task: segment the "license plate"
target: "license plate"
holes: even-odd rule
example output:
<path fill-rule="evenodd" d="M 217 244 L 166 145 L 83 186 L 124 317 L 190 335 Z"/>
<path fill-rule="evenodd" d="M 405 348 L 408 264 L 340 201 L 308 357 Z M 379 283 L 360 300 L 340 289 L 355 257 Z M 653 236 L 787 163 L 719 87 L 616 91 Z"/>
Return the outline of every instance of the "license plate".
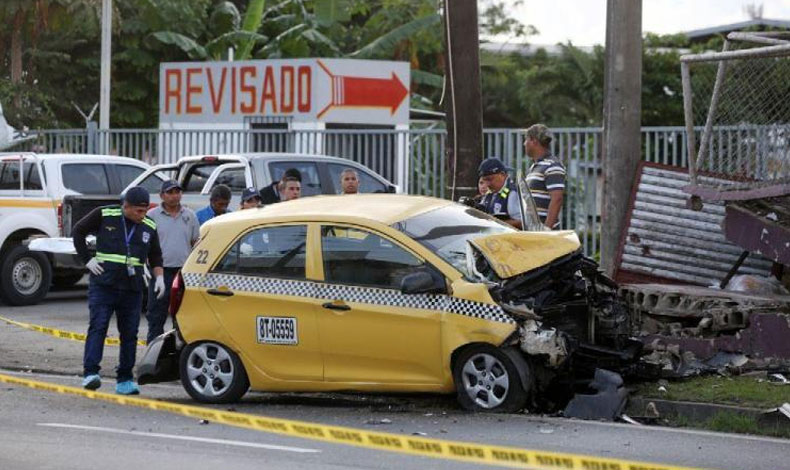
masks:
<path fill-rule="evenodd" d="M 257 316 L 257 342 L 261 344 L 292 345 L 298 344 L 298 338 L 297 319 L 292 317 L 275 317 Z"/>

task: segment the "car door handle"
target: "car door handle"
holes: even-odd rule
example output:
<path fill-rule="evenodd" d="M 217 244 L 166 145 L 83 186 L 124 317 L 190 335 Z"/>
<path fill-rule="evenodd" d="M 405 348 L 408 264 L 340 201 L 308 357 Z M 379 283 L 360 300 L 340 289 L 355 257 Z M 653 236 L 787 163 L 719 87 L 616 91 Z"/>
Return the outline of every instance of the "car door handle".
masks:
<path fill-rule="evenodd" d="M 213 289 L 208 289 L 206 292 L 211 295 L 221 296 L 225 296 L 229 297 L 234 295 L 234 292 L 227 290 L 214 289 L 212 288 Z"/>
<path fill-rule="evenodd" d="M 341 304 L 330 302 L 328 302 L 321 305 L 323 306 L 321 307 L 332 310 L 346 311 L 351 310 L 351 307 L 345 304 Z"/>

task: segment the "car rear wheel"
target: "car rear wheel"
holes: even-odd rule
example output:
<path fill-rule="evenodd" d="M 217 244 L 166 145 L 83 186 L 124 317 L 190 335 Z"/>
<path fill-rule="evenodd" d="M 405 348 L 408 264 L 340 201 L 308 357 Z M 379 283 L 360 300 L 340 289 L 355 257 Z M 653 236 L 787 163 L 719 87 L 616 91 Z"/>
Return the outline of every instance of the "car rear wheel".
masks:
<path fill-rule="evenodd" d="M 249 387 L 249 381 L 242 363 L 238 356 L 227 347 L 218 343 L 205 341 L 190 344 L 181 352 L 180 365 L 180 377 L 183 386 L 190 396 L 196 400 L 205 403 L 229 403 L 237 401 L 245 394 Z"/>
<path fill-rule="evenodd" d="M 0 277 L 3 281 L 0 285 L 0 296 L 7 304 L 17 306 L 36 304 L 44 298 L 49 290 L 52 279 L 52 268 L 46 255 L 40 252 L 30 251 L 25 246 L 17 245 L 4 252 L 0 266 Z"/>
<path fill-rule="evenodd" d="M 527 403 L 529 388 L 527 381 L 522 378 L 527 376 L 529 372 L 529 367 L 526 361 L 520 355 L 512 354 L 506 354 L 502 349 L 487 345 L 474 345 L 461 352 L 454 363 L 453 374 L 459 403 L 465 409 L 472 411 L 503 412 L 514 412 L 523 408 Z M 515 363 L 521 361 L 520 365 Z"/>

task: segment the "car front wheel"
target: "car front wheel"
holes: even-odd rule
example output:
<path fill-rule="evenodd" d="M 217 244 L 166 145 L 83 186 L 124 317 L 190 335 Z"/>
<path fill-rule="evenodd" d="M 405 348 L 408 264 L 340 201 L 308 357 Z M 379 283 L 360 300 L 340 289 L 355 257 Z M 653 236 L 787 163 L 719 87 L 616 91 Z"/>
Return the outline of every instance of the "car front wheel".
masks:
<path fill-rule="evenodd" d="M 49 290 L 52 279 L 52 268 L 46 255 L 40 252 L 32 251 L 21 245 L 17 245 L 4 252 L 0 264 L 0 296 L 7 304 L 17 306 L 37 304 L 45 297 Z"/>
<path fill-rule="evenodd" d="M 529 388 L 529 365 L 519 354 L 508 354 L 501 349 L 488 345 L 474 345 L 462 351 L 455 362 L 453 373 L 459 404 L 465 409 L 472 411 L 505 412 L 514 412 L 523 408 L 527 403 Z"/>
<path fill-rule="evenodd" d="M 183 387 L 193 399 L 205 403 L 229 403 L 237 401 L 245 394 L 249 387 L 249 381 L 242 363 L 238 355 L 224 345 L 213 342 L 206 341 L 189 344 L 182 352 L 180 359 L 180 376 Z"/>

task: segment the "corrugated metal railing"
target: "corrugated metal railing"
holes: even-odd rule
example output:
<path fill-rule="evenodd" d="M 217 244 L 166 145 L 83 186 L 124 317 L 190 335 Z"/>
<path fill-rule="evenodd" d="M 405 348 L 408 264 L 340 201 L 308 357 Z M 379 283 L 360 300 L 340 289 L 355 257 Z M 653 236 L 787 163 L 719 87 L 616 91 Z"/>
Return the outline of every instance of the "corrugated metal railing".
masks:
<path fill-rule="evenodd" d="M 408 193 L 444 197 L 449 197 L 451 182 L 445 160 L 446 146 L 446 131 L 442 129 L 383 130 L 377 129 L 288 130 L 274 129 L 226 130 L 203 130 L 117 129 L 101 131 L 92 126 L 88 129 L 35 131 L 38 139 L 24 143 L 21 149 L 45 152 L 90 153 L 105 153 L 129 156 L 154 164 L 172 162 L 182 155 L 229 152 L 288 151 L 334 155 L 355 160 L 393 181 L 405 180 Z M 586 254 L 593 255 L 599 251 L 599 228 L 601 200 L 601 158 L 602 128 L 555 128 L 552 151 L 567 167 L 568 182 L 562 217 L 563 227 L 576 230 L 580 234 Z M 647 127 L 642 129 L 643 159 L 651 162 L 683 167 L 687 165 L 686 135 L 683 127 Z M 484 129 L 484 155 L 500 157 L 510 166 L 525 173 L 531 162 L 524 152 L 524 131 L 520 129 Z M 398 167 L 399 156 L 405 156 L 402 169 Z"/>

